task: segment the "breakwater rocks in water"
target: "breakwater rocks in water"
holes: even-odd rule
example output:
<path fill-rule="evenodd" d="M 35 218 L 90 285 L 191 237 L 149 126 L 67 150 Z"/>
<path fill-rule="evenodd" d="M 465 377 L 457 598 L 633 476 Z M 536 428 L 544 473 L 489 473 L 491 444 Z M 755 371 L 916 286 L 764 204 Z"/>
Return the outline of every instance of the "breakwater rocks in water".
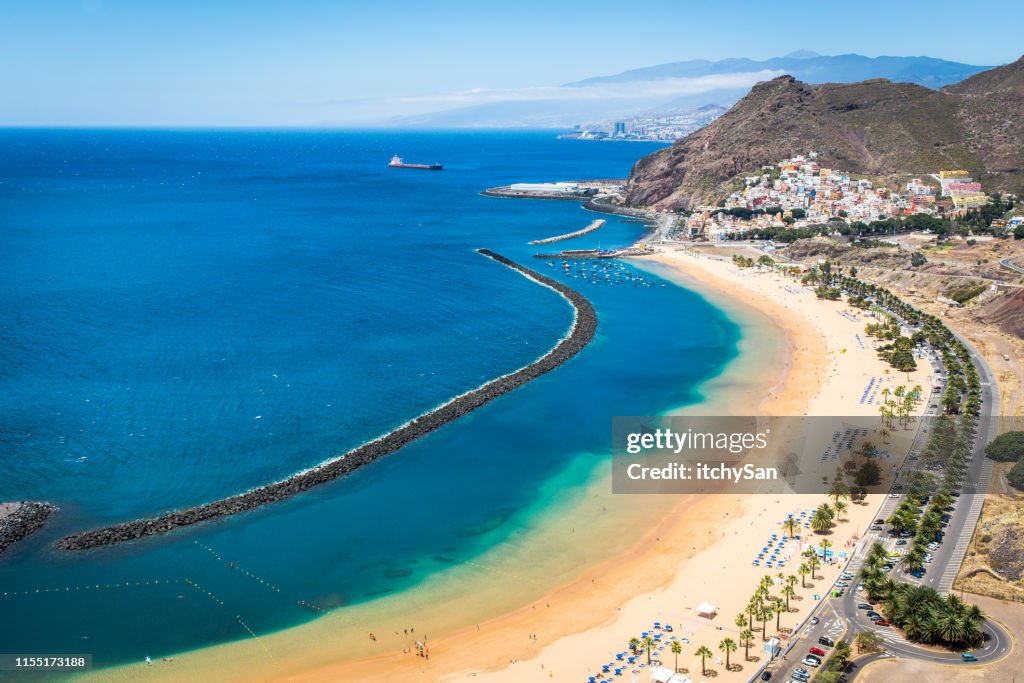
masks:
<path fill-rule="evenodd" d="M 0 503 L 0 555 L 4 552 L 7 548 L 42 528 L 48 518 L 57 508 L 47 503 L 29 502 L 17 502 L 13 503 Z"/>
<path fill-rule="evenodd" d="M 539 245 L 546 244 L 569 239 L 587 234 L 600 228 L 607 222 L 603 219 L 597 219 L 584 228 L 580 230 L 544 239 L 536 240 L 529 242 L 530 245 Z"/>
<path fill-rule="evenodd" d="M 70 551 L 82 550 L 115 544 L 166 533 L 176 529 L 240 513 L 280 501 L 341 477 L 396 451 L 409 443 L 556 368 L 574 356 L 593 339 L 597 324 L 596 313 L 588 300 L 570 287 L 518 264 L 490 250 L 480 248 L 478 252 L 516 271 L 537 283 L 556 291 L 570 303 L 575 311 L 570 331 L 548 353 L 521 369 L 493 380 L 417 417 L 387 434 L 326 462 L 282 480 L 225 499 L 143 520 L 138 520 L 66 536 L 56 543 L 59 549 Z"/>

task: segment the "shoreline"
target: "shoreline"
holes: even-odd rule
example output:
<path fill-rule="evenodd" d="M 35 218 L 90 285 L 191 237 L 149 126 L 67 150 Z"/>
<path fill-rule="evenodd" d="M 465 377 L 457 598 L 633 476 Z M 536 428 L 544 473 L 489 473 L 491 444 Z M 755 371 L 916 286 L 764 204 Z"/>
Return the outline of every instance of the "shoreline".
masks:
<path fill-rule="evenodd" d="M 293 673 L 276 680 L 324 683 L 335 680 L 372 681 L 456 680 L 468 676 L 503 681 L 540 680 L 550 667 L 538 672 L 539 665 L 562 657 L 538 654 L 538 643 L 527 636 L 536 632 L 549 648 L 564 640 L 587 639 L 587 634 L 612 627 L 624 605 L 667 590 L 681 569 L 712 549 L 718 540 L 710 531 L 695 540 L 692 533 L 694 527 L 730 518 L 739 523 L 754 511 L 737 512 L 755 503 L 758 496 L 719 494 L 705 496 L 683 495 L 659 496 L 672 504 L 627 551 L 586 570 L 574 580 L 551 591 L 541 600 L 430 642 L 431 661 L 396 652 L 332 665 L 300 674 Z M 752 348 L 734 358 L 725 371 L 699 387 L 709 395 L 703 403 L 665 412 L 715 415 L 725 410 L 778 415 L 809 402 L 822 386 L 828 358 L 823 344 L 813 353 L 818 341 L 814 331 L 792 324 L 782 308 L 756 306 L 720 281 L 712 280 L 716 288 L 709 292 L 693 285 L 707 284 L 711 278 L 685 273 L 658 256 L 640 258 L 673 270 L 659 274 L 711 300 L 748 333 L 769 321 L 782 333 L 778 371 L 763 373 L 746 387 L 739 387 L 728 375 L 747 369 L 734 367 L 753 360 Z M 793 361 L 793 355 L 802 348 L 817 361 L 799 368 Z M 543 604 L 543 620 L 555 625 L 536 625 Z M 533 677 L 523 668 L 534 664 Z M 746 337 L 748 345 L 759 340 Z"/>
<path fill-rule="evenodd" d="M 598 670 L 589 667 L 605 660 L 652 619 L 685 620 L 676 631 L 692 627 L 695 633 L 731 630 L 728 620 L 697 620 L 684 614 L 706 594 L 719 594 L 715 604 L 731 604 L 736 584 L 752 590 L 757 584 L 750 578 L 764 571 L 721 561 L 735 551 L 719 546 L 731 535 L 755 536 L 773 530 L 793 505 L 814 506 L 827 501 L 825 493 L 788 496 L 728 495 L 685 497 L 658 518 L 628 551 L 586 571 L 575 580 L 549 593 L 543 600 L 432 642 L 429 650 L 438 663 L 392 653 L 281 677 L 289 681 L 455 680 L 469 677 L 504 682 L 587 675 Z M 777 301 L 764 293 L 758 279 L 769 275 L 752 276 L 750 284 L 741 282 L 745 275 L 727 272 L 728 263 L 664 253 L 642 259 L 670 269 L 670 278 L 702 294 L 732 314 L 745 312 L 749 323 L 763 316 L 784 332 L 784 357 L 761 392 L 747 391 L 727 403 L 734 414 L 755 405 L 755 414 L 792 415 L 810 414 L 829 415 L 854 414 L 855 394 L 836 394 L 848 377 L 885 370 L 872 350 L 862 349 L 858 360 L 846 357 L 846 349 L 835 347 L 843 341 L 826 333 L 831 328 L 860 329 L 860 325 L 837 315 L 834 303 L 818 302 L 816 321 L 799 302 Z M 883 494 L 870 494 L 865 504 L 850 510 L 847 521 L 830 534 L 838 547 L 853 547 L 874 514 Z M 801 620 L 818 602 L 802 595 L 786 621 Z M 819 571 L 828 586 L 838 571 L 838 564 Z M 742 603 L 722 609 L 725 618 L 742 609 Z M 745 680 L 748 674 L 728 673 L 728 680 Z M 714 414 L 715 395 L 703 406 Z M 748 354 L 737 361 L 756 361 Z M 719 387 L 727 395 L 728 381 Z M 685 654 L 693 661 L 691 646 Z"/>
<path fill-rule="evenodd" d="M 479 249 L 478 253 L 559 294 L 574 310 L 570 330 L 544 355 L 516 371 L 493 379 L 409 421 L 388 433 L 341 455 L 279 481 L 212 502 L 147 518 L 68 535 L 57 541 L 57 548 L 64 551 L 77 551 L 113 545 L 167 533 L 177 529 L 234 515 L 278 502 L 349 474 L 385 456 L 449 423 L 555 369 L 573 357 L 589 344 L 596 332 L 597 318 L 593 307 L 585 297 L 566 285 L 518 264 L 488 249 Z"/>
<path fill-rule="evenodd" d="M 720 546 L 729 535 L 755 542 L 797 504 L 812 507 L 826 501 L 826 495 L 766 496 L 725 494 L 702 496 L 630 496 L 627 507 L 635 517 L 631 542 L 535 599 L 490 601 L 497 578 L 488 576 L 485 590 L 468 596 L 456 586 L 399 596 L 403 614 L 431 615 L 429 632 L 441 632 L 429 641 L 430 660 L 411 655 L 411 640 L 389 632 L 372 644 L 337 641 L 359 635 L 367 614 L 341 611 L 332 625 L 331 616 L 263 637 L 261 644 L 275 652 L 275 663 L 260 671 L 262 679 L 288 681 L 393 681 L 452 680 L 469 676 L 504 681 L 539 680 L 568 670 L 576 676 L 624 644 L 623 639 L 652 618 L 683 619 L 685 628 L 718 628 L 711 624 L 697 624 L 678 609 L 689 610 L 693 591 L 707 592 L 729 617 L 737 586 L 746 586 L 758 572 L 744 562 L 720 564 L 735 551 Z M 856 415 L 855 385 L 871 372 L 888 374 L 872 349 L 839 348 L 863 327 L 841 315 L 834 302 L 816 302 L 811 292 L 784 293 L 785 283 L 771 284 L 772 275 L 736 272 L 726 260 L 662 251 L 639 262 L 712 301 L 745 329 L 745 349 L 717 376 L 697 387 L 707 400 L 681 410 L 697 414 Z M 174 680 L 185 673 L 228 681 L 250 681 L 255 645 L 238 641 L 181 654 L 172 666 L 151 671 L 153 680 Z M 839 533 L 853 533 L 845 541 L 847 547 L 856 542 L 880 499 L 873 493 L 866 504 L 850 511 L 850 525 L 838 528 L 833 538 L 839 544 Z M 777 353 L 765 360 L 763 339 L 748 334 L 766 325 L 782 336 Z M 477 622 L 457 615 L 479 613 L 481 603 L 493 607 L 492 616 Z M 132 675 L 138 664 L 107 670 L 105 680 L 122 680 L 116 674 Z M 378 617 L 385 604 L 370 606 L 380 635 L 386 626 Z M 805 614 L 816 602 L 800 597 L 794 612 Z M 596 500 L 579 501 L 571 514 L 597 504 Z M 588 490 L 609 489 L 610 474 Z M 651 611 L 667 604 L 676 605 L 676 614 Z M 310 648 L 313 641 L 334 643 L 326 648 Z M 571 544 L 551 547 L 556 552 L 570 552 Z M 490 566 L 507 567 L 500 558 Z M 556 527 L 563 521 L 555 518 L 548 525 Z M 739 681 L 732 671 L 724 678 Z"/>
<path fill-rule="evenodd" d="M 607 586 L 601 592 L 612 597 L 606 609 L 594 609 L 594 623 L 600 623 L 620 600 L 621 591 L 633 593 L 637 567 L 644 570 L 646 586 L 653 588 L 668 581 L 676 562 L 688 559 L 696 550 L 680 547 L 677 554 L 662 557 L 655 567 L 646 546 L 660 535 L 677 537 L 695 514 L 711 520 L 736 506 L 725 496 L 715 497 L 723 503 L 710 509 L 697 496 L 634 495 L 623 505 L 621 496 L 612 496 L 610 462 L 606 470 L 592 458 L 574 459 L 568 467 L 579 469 L 578 462 L 591 473 L 569 490 L 559 489 L 554 478 L 542 493 L 543 509 L 552 508 L 542 519 L 539 530 L 474 560 L 475 572 L 460 566 L 401 596 L 347 608 L 312 621 L 260 636 L 261 645 L 274 651 L 273 663 L 253 641 L 239 640 L 175 654 L 173 665 L 143 669 L 132 663 L 98 671 L 95 680 L 132 680 L 136 672 L 154 680 L 175 680 L 185 674 L 227 681 L 250 681 L 252 662 L 259 657 L 267 665 L 261 676 L 267 680 L 317 680 L 317 671 L 329 671 L 322 680 L 360 680 L 358 670 L 371 661 L 361 680 L 377 680 L 377 661 L 397 668 L 395 681 L 415 674 L 423 660 L 402 653 L 413 642 L 392 633 L 387 625 L 398 601 L 402 616 L 418 627 L 427 622 L 433 664 L 447 658 L 448 646 L 461 651 L 460 639 L 498 624 L 516 630 L 548 602 L 586 599 L 595 584 Z M 781 359 L 789 354 L 789 343 L 773 328 L 740 340 L 740 345 L 752 345 L 727 362 L 719 373 L 694 388 L 705 398 L 683 408 L 691 413 L 719 414 L 739 400 L 748 403 L 751 410 L 784 379 L 780 373 L 747 372 L 739 360 L 753 351 L 752 343 L 763 348 L 765 333 Z M 586 552 L 578 565 L 546 561 L 547 552 L 580 555 L 582 529 L 571 528 L 575 524 L 599 525 L 599 531 L 591 534 L 595 543 L 624 532 L 631 535 L 628 545 L 612 559 Z M 541 591 L 501 588 L 495 577 L 511 577 L 523 565 L 542 565 L 536 572 Z M 480 568 L 487 572 L 486 596 L 464 594 L 467 581 L 479 581 Z M 766 323 L 758 314 L 736 321 L 731 310 L 728 315 L 747 332 Z M 524 634 L 525 647 L 515 646 L 515 659 L 529 655 L 531 646 Z M 366 643 L 366 630 L 375 630 L 379 643 Z M 332 642 L 326 651 L 309 647 L 314 642 Z M 509 649 L 510 640 L 499 641 L 497 649 Z M 503 662 L 499 657 L 491 663 L 497 668 Z M 678 412 L 673 405 L 665 413 Z M 396 624 L 400 634 L 403 621 Z"/>

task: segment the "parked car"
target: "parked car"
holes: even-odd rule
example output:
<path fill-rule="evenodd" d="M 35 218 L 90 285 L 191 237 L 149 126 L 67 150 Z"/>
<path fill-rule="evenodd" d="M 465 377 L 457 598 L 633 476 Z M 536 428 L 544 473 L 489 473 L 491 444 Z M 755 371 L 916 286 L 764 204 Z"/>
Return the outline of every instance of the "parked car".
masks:
<path fill-rule="evenodd" d="M 810 619 L 810 624 L 812 625 L 816 625 L 820 622 L 820 618 L 816 616 L 815 616 Z"/>
<path fill-rule="evenodd" d="M 803 659 L 801 663 L 808 666 L 815 667 L 820 666 L 820 660 L 810 656 L 808 656 Z"/>
<path fill-rule="evenodd" d="M 762 681 L 767 681 L 771 679 L 772 675 L 773 674 L 769 671 L 764 671 L 760 677 Z"/>
<path fill-rule="evenodd" d="M 829 648 L 834 647 L 834 641 L 824 636 L 818 638 L 818 642 L 819 644 Z"/>
<path fill-rule="evenodd" d="M 883 618 L 878 618 L 880 619 L 875 619 L 874 618 L 873 623 L 879 626 L 888 626 L 891 624 L 887 620 Z"/>
<path fill-rule="evenodd" d="M 908 543 L 906 539 L 900 538 L 900 539 L 896 541 L 896 545 L 899 546 L 904 546 Z"/>
<path fill-rule="evenodd" d="M 872 605 L 871 605 L 867 603 L 859 603 L 858 605 L 858 609 L 865 610 L 872 610 Z"/>
<path fill-rule="evenodd" d="M 813 647 L 808 651 L 812 654 L 821 657 L 823 657 L 825 654 L 824 650 L 818 647 Z"/>
<path fill-rule="evenodd" d="M 875 531 L 879 531 L 884 530 L 882 526 L 878 524 L 875 524 L 870 527 L 870 530 Z"/>

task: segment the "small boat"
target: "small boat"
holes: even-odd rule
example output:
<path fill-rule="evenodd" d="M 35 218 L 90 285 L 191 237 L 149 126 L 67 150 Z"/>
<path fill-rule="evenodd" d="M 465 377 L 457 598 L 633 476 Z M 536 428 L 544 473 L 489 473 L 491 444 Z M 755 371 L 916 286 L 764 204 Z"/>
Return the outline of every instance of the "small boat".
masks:
<path fill-rule="evenodd" d="M 425 164 L 405 163 L 399 155 L 394 155 L 387 166 L 394 168 L 403 168 L 425 170 L 442 170 L 443 166 L 440 164 Z"/>

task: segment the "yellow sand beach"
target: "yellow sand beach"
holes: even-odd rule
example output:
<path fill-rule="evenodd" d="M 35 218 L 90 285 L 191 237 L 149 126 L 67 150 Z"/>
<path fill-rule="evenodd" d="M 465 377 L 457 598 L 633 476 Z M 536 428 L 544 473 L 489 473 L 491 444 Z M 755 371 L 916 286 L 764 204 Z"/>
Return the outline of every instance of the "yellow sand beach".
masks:
<path fill-rule="evenodd" d="M 700 675 L 696 646 L 707 645 L 719 657 L 718 644 L 725 636 L 739 641 L 734 619 L 768 569 L 752 566 L 750 549 L 759 547 L 771 533 L 779 533 L 784 517 L 826 502 L 825 495 L 628 496 L 628 501 L 615 500 L 606 478 L 572 494 L 575 507 L 602 529 L 602 513 L 611 506 L 629 508 L 610 529 L 633 530 L 624 551 L 566 578 L 557 589 L 527 600 L 529 575 L 501 573 L 502 563 L 494 564 L 494 579 L 487 593 L 460 591 L 457 577 L 401 608 L 413 617 L 378 630 L 372 642 L 361 629 L 358 608 L 267 637 L 204 649 L 150 667 L 132 666 L 99 673 L 96 680 L 180 680 L 183 676 L 212 681 L 284 680 L 288 681 L 585 680 L 655 621 L 672 624 L 678 637 L 687 639 L 678 664 Z M 929 368 L 924 363 L 910 378 L 890 371 L 869 346 L 857 343 L 866 323 L 842 303 L 817 300 L 812 292 L 776 274 L 736 269 L 728 260 L 666 249 L 640 263 L 698 292 L 751 328 L 738 362 L 745 372 L 728 373 L 705 388 L 715 398 L 699 410 L 704 414 L 816 415 L 877 415 L 877 408 L 857 400 L 872 376 L 893 387 L 899 384 L 930 386 Z M 828 537 L 836 551 L 853 546 L 879 506 L 879 496 L 871 496 L 865 505 L 853 505 Z M 814 605 L 813 598 L 835 579 L 837 564 L 821 568 L 791 602 L 792 611 L 780 616 L 781 626 L 793 628 Z M 554 524 L 540 534 L 552 552 L 568 552 L 587 535 Z M 712 659 L 707 662 L 725 680 L 744 681 L 758 664 L 744 661 L 742 648 L 730 659 L 744 670 L 730 673 Z M 769 326 L 784 331 L 783 343 L 756 337 L 757 326 Z M 715 618 L 698 617 L 694 608 L 705 601 L 718 607 Z M 426 640 L 430 660 L 412 654 L 416 642 Z M 415 633 L 403 632 L 403 622 L 421 626 Z M 467 614 L 483 614 L 478 623 L 466 622 Z M 674 658 L 666 649 L 661 658 L 671 666 Z M 750 655 L 760 654 L 759 634 Z M 797 561 L 784 571 L 792 574 Z"/>

